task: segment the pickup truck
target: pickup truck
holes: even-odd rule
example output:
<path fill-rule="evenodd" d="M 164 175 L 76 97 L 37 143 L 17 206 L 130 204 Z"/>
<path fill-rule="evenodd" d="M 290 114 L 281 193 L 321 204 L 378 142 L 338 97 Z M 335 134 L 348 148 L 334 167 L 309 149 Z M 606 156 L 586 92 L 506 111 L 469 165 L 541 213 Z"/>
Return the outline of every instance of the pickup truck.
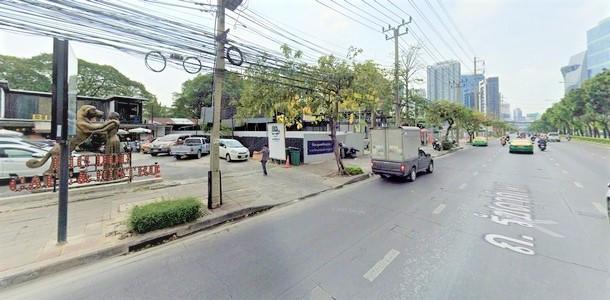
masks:
<path fill-rule="evenodd" d="M 184 156 L 195 157 L 198 159 L 202 157 L 203 154 L 210 154 L 210 146 L 206 138 L 202 137 L 191 137 L 185 139 L 182 143 L 170 146 L 170 155 L 172 155 L 178 160 L 183 158 Z"/>
<path fill-rule="evenodd" d="M 415 181 L 418 173 L 423 172 L 432 173 L 434 169 L 434 163 L 431 155 L 426 153 L 420 149 L 421 141 L 419 127 L 401 127 L 399 128 L 391 128 L 375 129 L 371 130 L 371 150 L 372 172 L 386 178 L 396 177 L 405 178 L 411 181 Z"/>

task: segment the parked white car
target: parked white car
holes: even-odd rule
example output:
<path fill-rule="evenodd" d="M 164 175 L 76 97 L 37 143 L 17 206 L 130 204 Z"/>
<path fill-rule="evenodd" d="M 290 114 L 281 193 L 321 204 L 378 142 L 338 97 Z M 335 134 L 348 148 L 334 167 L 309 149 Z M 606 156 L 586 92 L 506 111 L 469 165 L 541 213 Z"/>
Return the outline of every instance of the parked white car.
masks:
<path fill-rule="evenodd" d="M 249 160 L 249 150 L 245 147 L 238 141 L 233 139 L 219 139 L 219 154 L 220 158 L 224 158 L 228 161 L 237 160 Z"/>
<path fill-rule="evenodd" d="M 170 155 L 174 156 L 176 159 L 180 159 L 185 156 L 194 157 L 198 159 L 202 157 L 203 154 L 210 154 L 210 149 L 209 144 L 206 138 L 202 137 L 192 137 L 190 138 L 186 138 L 183 143 L 175 145 L 170 146 Z"/>
<path fill-rule="evenodd" d="M 39 176 L 51 166 L 51 158 L 44 165 L 39 168 L 28 168 L 25 163 L 32 158 L 42 158 L 46 153 L 46 151 L 35 147 L 13 144 L 0 144 L 0 179 L 7 179 L 13 176 L 23 176 L 28 177 L 35 176 Z"/>
<path fill-rule="evenodd" d="M 549 132 L 547 135 L 547 141 L 552 142 L 560 142 L 561 140 L 559 134 L 556 132 Z"/>
<path fill-rule="evenodd" d="M 0 146 L 7 145 L 19 145 L 27 147 L 37 148 L 39 149 L 48 151 L 53 147 L 51 146 L 43 146 L 40 144 L 31 142 L 20 137 L 0 137 Z"/>

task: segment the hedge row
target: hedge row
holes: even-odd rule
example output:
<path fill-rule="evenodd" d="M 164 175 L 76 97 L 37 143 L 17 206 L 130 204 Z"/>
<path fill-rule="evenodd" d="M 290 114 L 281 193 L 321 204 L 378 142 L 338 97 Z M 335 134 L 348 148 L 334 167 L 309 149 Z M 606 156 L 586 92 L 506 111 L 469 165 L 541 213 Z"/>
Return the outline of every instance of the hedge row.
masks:
<path fill-rule="evenodd" d="M 604 144 L 609 144 L 610 146 L 610 139 L 600 138 L 590 137 L 576 136 L 572 136 L 573 139 L 578 140 L 589 142 Z"/>
<path fill-rule="evenodd" d="M 363 174 L 364 172 L 361 167 L 357 166 L 348 166 L 346 167 L 345 168 L 345 172 L 349 175 L 356 175 Z"/>
<path fill-rule="evenodd" d="M 129 218 L 129 223 L 132 230 L 138 233 L 143 233 L 155 230 L 174 226 L 196 220 L 200 215 L 201 201 L 193 197 L 188 197 L 175 200 L 167 200 L 134 207 Z"/>

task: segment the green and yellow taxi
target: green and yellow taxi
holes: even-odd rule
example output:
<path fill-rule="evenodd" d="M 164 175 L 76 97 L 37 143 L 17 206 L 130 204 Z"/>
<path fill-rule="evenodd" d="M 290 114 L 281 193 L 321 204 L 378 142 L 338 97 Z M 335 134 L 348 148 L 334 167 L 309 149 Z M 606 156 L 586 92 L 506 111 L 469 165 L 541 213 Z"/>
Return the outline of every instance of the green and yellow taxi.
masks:
<path fill-rule="evenodd" d="M 533 154 L 534 152 L 534 147 L 532 142 L 528 139 L 524 139 L 518 138 L 520 139 L 515 139 L 510 141 L 509 149 L 509 153 L 526 153 Z"/>
<path fill-rule="evenodd" d="M 488 141 L 486 137 L 478 136 L 473 139 L 472 145 L 475 146 L 488 146 Z"/>

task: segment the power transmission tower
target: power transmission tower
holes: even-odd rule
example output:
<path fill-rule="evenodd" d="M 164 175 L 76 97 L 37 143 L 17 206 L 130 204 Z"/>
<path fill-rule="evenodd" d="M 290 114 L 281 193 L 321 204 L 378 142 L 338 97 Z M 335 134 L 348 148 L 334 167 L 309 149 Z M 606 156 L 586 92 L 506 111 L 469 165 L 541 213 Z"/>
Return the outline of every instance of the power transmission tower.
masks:
<path fill-rule="evenodd" d="M 413 18 L 409 17 L 409 21 L 407 22 L 403 19 L 401 24 L 394 27 L 390 25 L 386 28 L 382 28 L 382 33 L 384 33 L 386 40 L 394 39 L 395 63 L 395 123 L 397 127 L 401 126 L 401 103 L 400 99 L 399 68 L 399 53 L 398 49 L 399 37 L 408 33 L 408 27 L 405 26 L 410 24 Z M 392 35 L 388 36 L 387 32 L 392 32 Z M 403 26 L 405 28 L 403 32 L 400 30 Z"/>

